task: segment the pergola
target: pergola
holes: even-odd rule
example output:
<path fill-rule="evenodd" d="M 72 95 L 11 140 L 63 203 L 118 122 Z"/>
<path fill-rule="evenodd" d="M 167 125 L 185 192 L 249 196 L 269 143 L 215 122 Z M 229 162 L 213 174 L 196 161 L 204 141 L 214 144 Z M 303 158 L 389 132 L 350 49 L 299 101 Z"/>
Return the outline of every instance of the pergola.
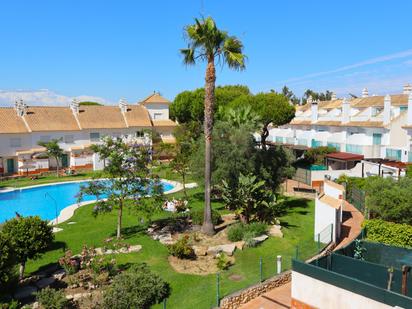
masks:
<path fill-rule="evenodd" d="M 333 153 L 327 154 L 325 158 L 325 163 L 328 168 L 330 167 L 328 166 L 334 165 L 334 167 L 339 166 L 339 168 L 331 168 L 334 169 L 343 169 L 347 170 L 354 167 L 356 163 L 362 161 L 364 158 L 364 156 L 359 154 L 348 153 L 344 152 L 335 152 Z"/>

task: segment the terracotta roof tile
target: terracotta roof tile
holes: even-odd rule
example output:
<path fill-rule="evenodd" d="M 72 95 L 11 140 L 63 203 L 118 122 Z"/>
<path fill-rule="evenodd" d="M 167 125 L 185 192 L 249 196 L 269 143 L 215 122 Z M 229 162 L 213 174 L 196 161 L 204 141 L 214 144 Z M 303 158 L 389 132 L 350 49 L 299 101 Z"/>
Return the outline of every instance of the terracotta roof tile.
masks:
<path fill-rule="evenodd" d="M 351 121 L 347 123 L 343 123 L 341 126 L 361 127 L 384 127 L 383 122 L 381 121 Z"/>
<path fill-rule="evenodd" d="M 127 128 L 126 123 L 120 110 L 119 106 L 80 106 L 78 117 L 80 124 L 82 129 L 95 129 L 106 128 L 110 129 L 115 128 Z"/>
<path fill-rule="evenodd" d="M 47 106 L 43 107 L 28 107 L 26 115 L 24 117 L 29 127 L 33 132 L 40 131 L 76 131 L 80 130 L 75 118 L 72 113 L 71 109 L 68 107 L 54 107 Z"/>
<path fill-rule="evenodd" d="M 153 126 L 156 127 L 174 127 L 178 125 L 173 121 L 169 119 L 164 119 L 166 120 L 153 120 Z"/>
<path fill-rule="evenodd" d="M 29 132 L 22 118 L 18 116 L 14 108 L 8 107 L 6 108 L 0 108 L 0 133 L 25 133 Z"/>
<path fill-rule="evenodd" d="M 127 112 L 124 114 L 126 118 L 128 126 L 131 127 L 151 127 L 152 125 L 150 118 L 150 116 L 147 110 L 144 106 L 136 105 L 129 105 L 127 108 Z"/>
<path fill-rule="evenodd" d="M 143 105 L 148 103 L 153 104 L 170 104 L 171 102 L 163 97 L 158 93 L 153 93 L 153 94 L 149 96 L 142 101 L 141 102 Z"/>

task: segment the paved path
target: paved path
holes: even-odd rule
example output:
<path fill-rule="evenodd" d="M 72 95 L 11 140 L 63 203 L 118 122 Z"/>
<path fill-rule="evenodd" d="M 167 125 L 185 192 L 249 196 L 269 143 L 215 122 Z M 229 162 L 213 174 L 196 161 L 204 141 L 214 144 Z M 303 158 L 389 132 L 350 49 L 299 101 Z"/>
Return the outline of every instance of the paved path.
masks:
<path fill-rule="evenodd" d="M 284 285 L 274 289 L 262 295 L 239 307 L 239 309 L 284 309 L 291 308 L 291 282 Z"/>

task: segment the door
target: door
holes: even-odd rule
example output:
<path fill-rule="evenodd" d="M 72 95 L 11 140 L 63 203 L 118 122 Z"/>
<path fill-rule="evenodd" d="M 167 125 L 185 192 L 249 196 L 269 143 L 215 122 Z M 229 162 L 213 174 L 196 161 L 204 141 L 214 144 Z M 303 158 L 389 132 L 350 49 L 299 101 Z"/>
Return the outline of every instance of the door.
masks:
<path fill-rule="evenodd" d="M 381 145 L 382 138 L 382 134 L 378 133 L 373 133 L 373 145 Z"/>
<path fill-rule="evenodd" d="M 14 159 L 7 159 L 7 173 L 9 174 L 13 174 L 15 171 L 14 167 L 15 163 L 14 164 Z"/>
<path fill-rule="evenodd" d="M 68 166 L 68 156 L 67 154 L 63 154 L 61 158 L 62 167 L 65 168 L 69 167 Z"/>

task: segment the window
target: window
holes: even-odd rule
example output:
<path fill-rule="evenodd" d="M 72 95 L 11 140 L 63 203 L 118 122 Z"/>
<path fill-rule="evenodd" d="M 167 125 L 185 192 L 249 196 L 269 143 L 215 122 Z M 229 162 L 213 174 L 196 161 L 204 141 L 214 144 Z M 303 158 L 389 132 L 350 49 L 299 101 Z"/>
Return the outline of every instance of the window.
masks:
<path fill-rule="evenodd" d="M 407 111 L 408 110 L 408 106 L 400 106 L 400 112 Z"/>
<path fill-rule="evenodd" d="M 93 141 L 99 141 L 100 139 L 100 133 L 96 132 L 91 132 L 90 135 L 90 140 Z"/>
<path fill-rule="evenodd" d="M 51 137 L 49 136 L 40 136 L 40 140 L 41 142 L 45 142 L 46 143 L 50 141 Z"/>
<path fill-rule="evenodd" d="M 64 138 L 64 143 L 69 144 L 70 144 L 74 143 L 74 136 L 72 135 L 65 135 Z"/>
<path fill-rule="evenodd" d="M 21 138 L 10 138 L 10 147 L 21 147 Z"/>
<path fill-rule="evenodd" d="M 162 113 L 154 113 L 154 120 L 159 119 L 163 118 L 162 117 Z"/>
<path fill-rule="evenodd" d="M 144 132 L 142 131 L 136 131 L 136 137 L 140 138 L 144 137 Z"/>
<path fill-rule="evenodd" d="M 382 134 L 378 133 L 373 133 L 373 145 L 381 145 L 382 138 Z"/>

